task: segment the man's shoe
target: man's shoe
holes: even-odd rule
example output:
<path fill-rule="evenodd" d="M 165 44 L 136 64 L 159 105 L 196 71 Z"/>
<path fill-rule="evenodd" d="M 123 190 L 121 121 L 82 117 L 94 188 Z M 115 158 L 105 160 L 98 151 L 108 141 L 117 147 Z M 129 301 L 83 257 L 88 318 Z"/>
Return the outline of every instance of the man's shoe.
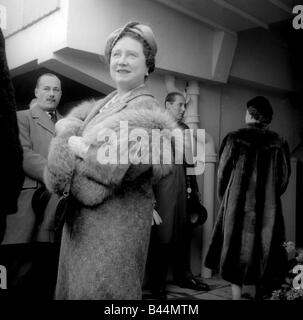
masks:
<path fill-rule="evenodd" d="M 207 284 L 200 281 L 194 278 L 188 278 L 181 281 L 177 282 L 178 285 L 183 288 L 187 288 L 192 289 L 198 291 L 209 291 L 210 289 L 210 288 Z"/>

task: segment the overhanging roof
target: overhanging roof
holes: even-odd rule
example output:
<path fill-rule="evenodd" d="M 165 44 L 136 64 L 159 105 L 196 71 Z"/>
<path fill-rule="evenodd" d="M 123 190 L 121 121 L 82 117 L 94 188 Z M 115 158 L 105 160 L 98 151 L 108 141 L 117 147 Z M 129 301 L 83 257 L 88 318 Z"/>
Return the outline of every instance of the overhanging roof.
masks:
<path fill-rule="evenodd" d="M 293 6 L 300 1 L 292 0 L 153 0 L 178 11 L 212 27 L 233 33 L 257 27 L 268 29 L 270 24 L 291 18 Z"/>

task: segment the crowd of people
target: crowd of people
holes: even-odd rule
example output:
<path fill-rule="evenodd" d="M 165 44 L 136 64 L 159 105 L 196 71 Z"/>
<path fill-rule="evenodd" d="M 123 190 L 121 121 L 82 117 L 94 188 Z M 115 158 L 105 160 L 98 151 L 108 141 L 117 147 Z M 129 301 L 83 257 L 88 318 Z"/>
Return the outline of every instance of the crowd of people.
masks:
<path fill-rule="evenodd" d="M 154 299 L 165 300 L 168 269 L 172 266 L 173 280 L 179 287 L 208 292 L 209 286 L 193 275 L 190 264 L 191 237 L 194 228 L 204 223 L 207 213 L 201 202 L 196 176 L 187 175 L 187 168 L 193 165 L 184 155 L 192 146 L 184 136 L 188 127 L 185 123 L 186 100 L 182 92 L 169 92 L 162 107 L 145 84 L 146 80 L 155 69 L 155 60 L 158 48 L 152 29 L 144 23 L 130 22 L 110 34 L 106 42 L 105 54 L 116 89 L 103 99 L 86 101 L 75 107 L 63 118 L 57 110 L 62 94 L 61 82 L 57 74 L 43 73 L 37 80 L 34 97 L 28 109 L 16 112 L 16 103 L 6 61 L 4 39 L 1 33 L 1 129 L 6 137 L 5 153 L 12 156 L 1 158 L 6 174 L 1 180 L 0 239 L 0 265 L 7 267 L 8 281 L 7 296 L 43 299 L 69 300 L 74 299 L 142 299 L 142 288 L 147 265 L 150 271 L 147 284 Z M 272 106 L 265 97 L 259 96 L 247 101 L 246 127 L 230 133 L 224 139 L 220 147 L 217 180 L 220 206 L 205 262 L 206 267 L 220 272 L 221 277 L 230 282 L 233 299 L 241 299 L 242 285 L 251 284 L 256 285 L 256 298 L 262 298 L 264 292 L 282 283 L 287 263 L 284 247 L 284 226 L 280 197 L 286 189 L 290 175 L 289 152 L 287 142 L 268 128 L 273 116 Z M 163 144 L 153 144 L 150 138 L 156 129 Z M 192 200 L 199 204 L 194 207 L 199 218 L 191 221 Z M 183 156 L 183 163 L 176 163 L 179 151 Z M 141 133 L 134 138 L 129 137 L 129 131 Z M 121 127 L 121 122 L 127 123 L 127 132 Z M 63 196 L 66 202 L 64 207 L 60 206 Z M 150 161 L 156 155 L 160 161 Z M 178 129 L 181 135 L 172 135 Z"/>

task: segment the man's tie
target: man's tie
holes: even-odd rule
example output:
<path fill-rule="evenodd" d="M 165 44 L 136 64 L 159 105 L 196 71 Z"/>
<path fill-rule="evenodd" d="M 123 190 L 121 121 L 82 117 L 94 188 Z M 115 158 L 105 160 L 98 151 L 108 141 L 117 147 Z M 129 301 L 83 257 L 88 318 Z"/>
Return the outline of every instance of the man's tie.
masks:
<path fill-rule="evenodd" d="M 49 117 L 54 124 L 57 122 L 57 118 L 56 113 L 55 111 L 49 111 L 48 113 Z"/>

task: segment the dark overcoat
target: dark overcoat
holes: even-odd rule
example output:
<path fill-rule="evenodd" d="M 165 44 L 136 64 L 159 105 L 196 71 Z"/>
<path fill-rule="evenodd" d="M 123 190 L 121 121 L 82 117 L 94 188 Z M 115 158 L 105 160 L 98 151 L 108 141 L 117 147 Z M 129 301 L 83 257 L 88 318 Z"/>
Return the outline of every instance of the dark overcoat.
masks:
<path fill-rule="evenodd" d="M 51 140 L 54 136 L 55 130 L 54 124 L 43 110 L 38 106 L 17 112 L 17 116 L 20 140 L 23 150 L 23 169 L 25 173 L 25 178 L 20 195 L 18 199 L 18 211 L 14 214 L 7 216 L 7 226 L 5 236 L 1 245 L 28 243 L 35 241 L 47 242 L 52 241 L 52 237 L 51 230 L 47 228 L 52 224 L 45 220 L 46 226 L 43 222 L 38 231 L 36 228 L 36 218 L 32 206 L 32 198 L 34 193 L 39 187 L 43 185 L 43 173 L 47 163 L 48 152 Z M 54 213 L 57 205 L 58 197 L 54 194 L 51 198 L 45 210 L 45 217 L 54 217 Z"/>
<path fill-rule="evenodd" d="M 1 169 L 0 184 L 0 241 L 6 225 L 2 225 L 7 214 L 11 214 L 17 212 L 17 201 L 22 185 L 24 179 L 24 175 L 22 167 L 22 148 L 20 143 L 17 123 L 16 110 L 15 94 L 7 63 L 5 49 L 5 39 L 0 28 L 0 134 L 2 138 L 1 145 L 1 150 L 0 165 Z"/>
<path fill-rule="evenodd" d="M 153 178 L 160 178 L 170 173 L 172 165 L 153 164 L 135 164 L 128 161 L 125 165 L 119 162 L 108 164 L 100 162 L 100 148 L 104 143 L 97 138 L 104 129 L 117 133 L 117 145 L 119 150 L 125 142 L 129 144 L 127 132 L 122 133 L 120 127 L 121 121 L 128 122 L 129 134 L 134 129 L 142 130 L 151 138 L 153 129 L 173 129 L 176 125 L 172 119 L 161 110 L 157 102 L 144 86 L 134 90 L 125 100 L 112 104 L 110 108 L 101 109 L 114 97 L 115 93 L 100 101 L 85 103 L 74 109 L 70 115 L 57 123 L 58 134 L 51 145 L 45 177 L 46 184 L 49 189 L 60 194 L 70 182 L 70 191 L 79 203 L 79 210 L 66 218 L 62 237 L 56 294 L 56 299 L 141 299 L 141 291 L 151 227 L 154 201 L 152 189 Z M 78 136 L 88 147 L 83 149 L 83 154 L 73 151 L 68 142 L 71 136 Z M 151 156 L 150 152 L 161 153 L 159 148 L 150 141 L 141 151 L 141 156 Z"/>
<path fill-rule="evenodd" d="M 154 188 L 154 192 L 156 201 L 155 208 L 162 220 L 162 224 L 153 226 L 153 231 L 159 242 L 165 244 L 176 244 L 179 239 L 183 236 L 187 221 L 186 216 L 186 184 L 184 168 L 182 164 L 179 164 L 174 166 L 171 174 L 160 181 Z"/>
<path fill-rule="evenodd" d="M 247 127 L 231 133 L 226 136 L 222 143 L 219 154 L 220 158 L 219 162 L 217 183 L 220 206 L 209 248 L 205 261 L 206 267 L 213 269 L 220 269 L 223 279 L 235 284 L 256 284 L 260 281 L 266 283 L 283 276 L 286 260 L 286 253 L 283 246 L 284 239 L 284 223 L 282 213 L 280 197 L 287 187 L 290 171 L 289 151 L 287 143 L 274 132 L 268 130 L 257 124 L 252 124 Z"/>
<path fill-rule="evenodd" d="M 176 245 L 179 241 L 184 242 L 185 235 L 190 226 L 190 219 L 189 214 L 187 211 L 187 190 L 189 186 L 194 197 L 199 191 L 195 175 L 187 176 L 187 169 L 193 165 L 186 162 L 186 157 L 184 157 L 182 164 L 176 164 L 172 169 L 172 173 L 159 181 L 159 183 L 154 186 L 154 192 L 156 201 L 155 205 L 155 209 L 159 214 L 162 220 L 162 224 L 153 226 L 153 232 L 158 241 L 163 244 L 172 244 Z M 179 126 L 182 130 L 185 138 L 185 130 L 190 128 L 182 122 L 178 122 Z M 190 145 L 185 148 L 191 148 Z"/>

